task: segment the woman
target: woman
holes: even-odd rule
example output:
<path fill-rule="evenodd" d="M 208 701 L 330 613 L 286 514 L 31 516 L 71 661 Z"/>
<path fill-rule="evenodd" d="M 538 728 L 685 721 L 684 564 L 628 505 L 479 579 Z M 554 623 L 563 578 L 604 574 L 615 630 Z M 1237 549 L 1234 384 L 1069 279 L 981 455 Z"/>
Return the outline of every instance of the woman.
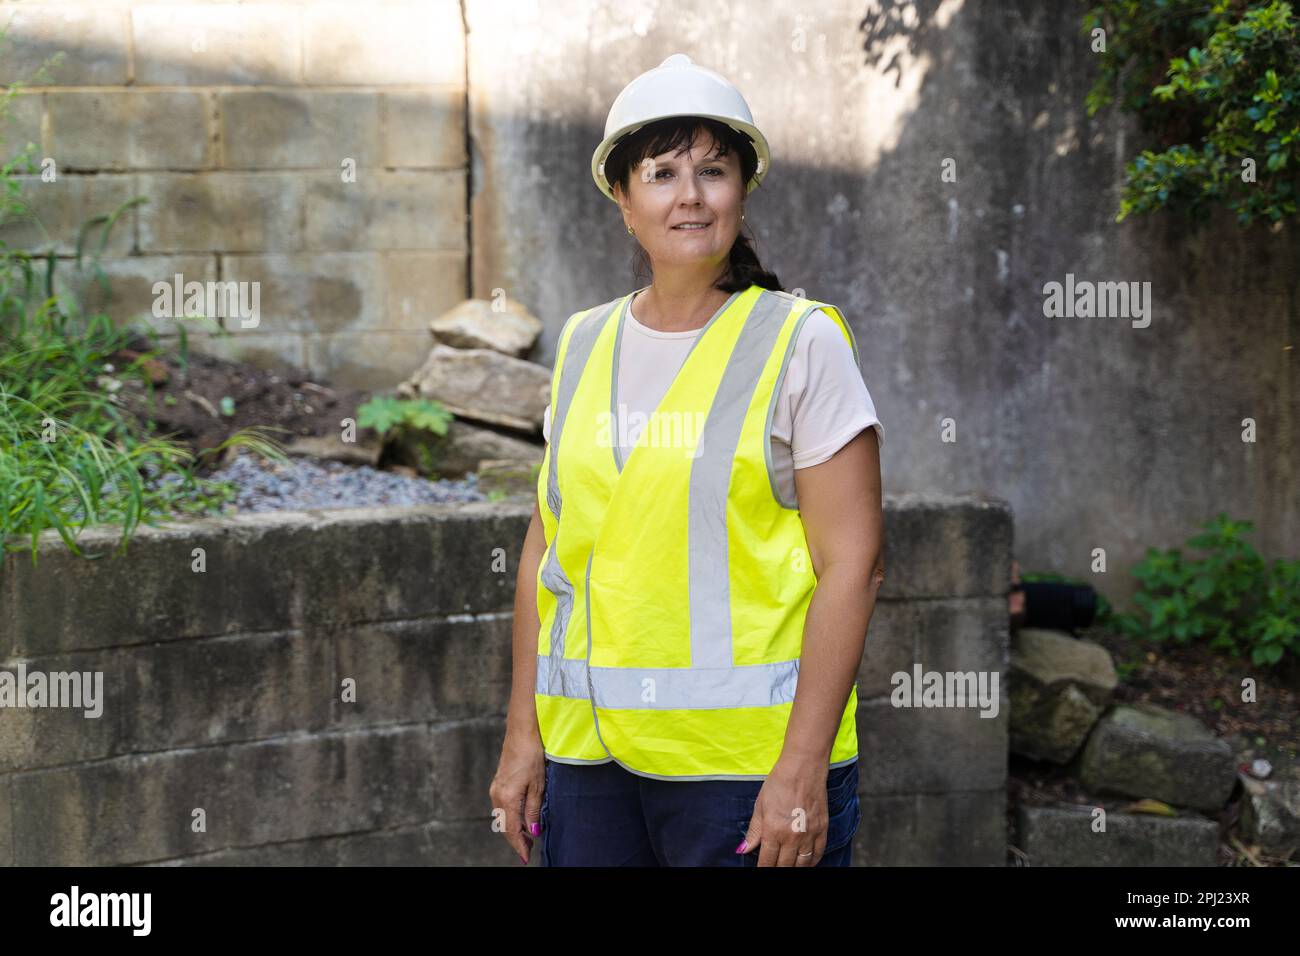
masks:
<path fill-rule="evenodd" d="M 883 432 L 858 368 L 856 341 L 837 308 L 786 294 L 740 233 L 744 199 L 766 172 L 769 151 L 740 94 L 725 79 L 677 54 L 628 85 L 615 102 L 591 167 L 599 189 L 619 205 L 628 231 L 651 261 L 652 283 L 634 293 L 570 316 L 558 341 L 538 502 L 522 548 L 516 595 L 512 692 L 502 757 L 489 794 L 504 815 L 505 837 L 527 864 L 534 836 L 542 839 L 542 865 L 848 866 L 859 815 L 855 677 L 883 571 L 879 444 Z"/>

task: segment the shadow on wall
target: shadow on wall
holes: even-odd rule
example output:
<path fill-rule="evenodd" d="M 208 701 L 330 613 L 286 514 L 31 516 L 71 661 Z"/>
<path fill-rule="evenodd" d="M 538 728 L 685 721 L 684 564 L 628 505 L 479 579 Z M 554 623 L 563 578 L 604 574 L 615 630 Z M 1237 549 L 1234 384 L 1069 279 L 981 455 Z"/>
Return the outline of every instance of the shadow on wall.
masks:
<path fill-rule="evenodd" d="M 474 289 L 482 296 L 499 287 L 532 304 L 548 325 L 533 359 L 551 364 L 556 336 L 567 316 L 644 284 L 631 270 L 635 247 L 615 207 L 592 186 L 588 165 L 607 109 L 624 82 L 680 49 L 702 64 L 720 66 L 741 89 L 774 146 L 773 171 L 746 204 L 759 255 L 786 285 L 839 305 L 856 331 L 864 376 L 885 426 L 899 437 L 883 459 L 886 490 L 987 491 L 1008 498 L 1019 520 L 1018 556 L 1025 568 L 1088 578 L 1121 603 L 1134 591 L 1125 570 L 1151 546 L 1177 545 L 1220 508 L 1268 528 L 1262 550 L 1293 557 L 1300 519 L 1290 488 L 1300 401 L 1286 364 L 1298 317 L 1285 277 L 1296 273 L 1297 251 L 1290 235 L 1238 229 L 1227 214 L 1197 234 L 1167 214 L 1115 224 L 1125 160 L 1140 148 L 1131 120 L 1111 110 L 1089 119 L 1084 105 L 1097 57 L 1079 30 L 1083 7 L 1017 3 L 828 4 L 825 13 L 797 14 L 751 25 L 740 64 L 729 34 L 692 33 L 677 4 L 666 4 L 641 34 L 615 31 L 516 61 L 511 77 L 498 78 L 503 46 L 473 18 L 469 40 L 474 109 Z M 1150 284 L 1149 326 L 1136 329 L 1127 317 L 1048 317 L 1044 287 L 1067 279 Z M 1269 424 L 1259 445 L 1241 442 L 1241 420 L 1248 416 Z M 568 119 L 545 122 L 530 103 L 566 102 Z M 1104 550 L 1108 577 L 1092 577 L 1096 549 Z"/>
<path fill-rule="evenodd" d="M 837 4 L 747 24 L 744 60 L 731 73 L 772 138 L 774 170 L 750 199 L 748 219 L 761 257 L 787 286 L 839 305 L 856 331 L 865 379 L 893 443 L 884 460 L 885 491 L 986 491 L 1008 498 L 1020 521 L 1017 554 L 1025 568 L 1089 577 L 1096 549 L 1104 549 L 1108 571 L 1098 588 L 1122 602 L 1133 589 L 1124 572 L 1147 548 L 1181 543 L 1204 517 L 1221 509 L 1257 523 L 1262 552 L 1294 557 L 1300 518 L 1292 487 L 1300 397 L 1287 361 L 1299 321 L 1288 277 L 1297 272 L 1295 239 L 1221 221 L 1194 235 L 1169 215 L 1115 225 L 1123 161 L 1138 148 L 1129 121 L 1111 111 L 1089 120 L 1083 106 L 1097 57 L 1078 30 L 1082 8 L 1016 0 L 998 5 L 928 0 L 919 3 Z M 470 110 L 404 144 L 381 143 L 414 165 L 394 170 L 382 150 L 357 167 L 374 177 L 366 202 L 338 207 L 321 233 L 293 247 L 303 221 L 319 216 L 340 151 L 366 155 L 368 103 L 392 89 L 304 90 L 296 122 L 263 129 L 267 154 L 319 143 L 330 171 L 230 172 L 226 183 L 265 181 L 266 188 L 171 212 L 179 227 L 204 226 L 170 254 L 142 244 L 168 195 L 131 214 L 113 255 L 136 268 L 137 291 L 174 257 L 201 270 L 235 262 L 266 277 L 259 340 L 326 363 L 423 359 L 428 320 L 462 296 L 467 258 L 477 296 L 499 288 L 532 307 L 548 326 L 532 359 L 550 365 L 558 329 L 569 314 L 631 290 L 633 245 L 615 208 L 590 182 L 590 157 L 612 98 L 629 78 L 683 48 L 705 65 L 734 62 L 729 31 L 667 3 L 638 31 L 555 33 L 550 43 L 518 46 L 534 27 L 507 3 L 470 0 L 465 10 L 470 33 L 455 40 L 467 57 Z M 1044 285 L 1068 279 L 1150 283 L 1150 326 L 1136 329 L 1125 319 L 1044 316 Z M 113 190 L 184 175 L 127 171 L 79 177 L 75 221 L 112 207 Z M 81 83 L 113 84 L 122 64 L 90 34 L 74 53 Z M 547 16 L 611 17 L 603 6 L 573 1 Z M 254 225 L 206 212 L 254 209 Z M 17 65 L 55 49 L 29 40 Z M 1259 443 L 1241 442 L 1241 421 L 1259 422 Z M 48 108 L 63 92 L 41 93 Z"/>

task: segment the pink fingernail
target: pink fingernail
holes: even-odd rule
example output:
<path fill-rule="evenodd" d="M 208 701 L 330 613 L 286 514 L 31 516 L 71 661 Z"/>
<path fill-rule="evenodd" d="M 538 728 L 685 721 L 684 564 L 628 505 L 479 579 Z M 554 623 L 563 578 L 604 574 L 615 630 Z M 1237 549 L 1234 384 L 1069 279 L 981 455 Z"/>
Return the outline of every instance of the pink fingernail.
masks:
<path fill-rule="evenodd" d="M 746 852 L 747 846 L 747 840 L 742 840 L 735 852 L 738 854 L 742 854 Z"/>
<path fill-rule="evenodd" d="M 529 825 L 531 831 L 534 836 L 540 836 L 540 827 L 538 823 L 533 823 Z"/>

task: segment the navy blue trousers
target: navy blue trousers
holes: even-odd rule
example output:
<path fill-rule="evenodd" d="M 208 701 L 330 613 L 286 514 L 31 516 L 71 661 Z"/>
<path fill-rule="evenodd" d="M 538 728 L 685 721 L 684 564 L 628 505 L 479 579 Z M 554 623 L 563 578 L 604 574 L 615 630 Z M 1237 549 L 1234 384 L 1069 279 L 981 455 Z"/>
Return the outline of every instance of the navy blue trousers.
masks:
<path fill-rule="evenodd" d="M 757 866 L 761 849 L 738 855 L 735 850 L 746 835 L 762 781 L 711 780 L 675 781 L 651 778 L 632 773 L 613 761 L 601 764 L 572 765 L 546 759 L 541 820 L 541 866 Z M 830 768 L 827 784 L 829 822 L 825 852 L 818 866 L 851 866 L 852 838 L 861 819 L 857 760 L 847 766 Z"/>

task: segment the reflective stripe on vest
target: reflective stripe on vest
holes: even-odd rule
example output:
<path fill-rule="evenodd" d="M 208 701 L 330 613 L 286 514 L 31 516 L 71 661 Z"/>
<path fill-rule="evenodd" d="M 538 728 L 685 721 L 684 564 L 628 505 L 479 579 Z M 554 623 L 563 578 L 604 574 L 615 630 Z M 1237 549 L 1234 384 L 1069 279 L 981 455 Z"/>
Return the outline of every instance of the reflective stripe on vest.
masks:
<path fill-rule="evenodd" d="M 547 547 L 538 574 L 539 633 L 535 700 L 547 756 L 578 763 L 615 760 L 633 772 L 674 779 L 748 779 L 766 776 L 779 753 L 797 683 L 804 619 L 816 580 L 795 503 L 780 501 L 771 460 L 770 431 L 775 404 L 799 328 L 815 307 L 832 314 L 857 358 L 856 341 L 836 307 L 752 286 L 731 295 L 696 337 L 674 380 L 623 462 L 617 436 L 616 380 L 618 353 L 629 296 L 571 316 L 561 334 L 552 385 L 551 430 L 538 488 Z M 832 753 L 832 766 L 849 762 L 856 756 L 856 685 L 846 706 Z"/>

